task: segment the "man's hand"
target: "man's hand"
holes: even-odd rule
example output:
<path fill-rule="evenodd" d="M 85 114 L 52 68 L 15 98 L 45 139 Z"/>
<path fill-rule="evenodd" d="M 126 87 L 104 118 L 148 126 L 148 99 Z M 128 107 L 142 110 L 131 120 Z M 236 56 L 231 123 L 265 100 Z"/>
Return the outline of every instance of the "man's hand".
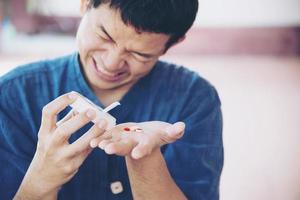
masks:
<path fill-rule="evenodd" d="M 165 122 L 157 121 L 149 121 L 151 122 L 135 123 L 128 123 L 120 124 L 110 130 L 106 132 L 101 136 L 91 141 L 90 145 L 94 148 L 98 146 L 102 149 L 108 154 L 115 154 L 123 156 L 131 155 L 131 157 L 135 159 L 139 159 L 150 154 L 154 150 L 165 144 L 173 142 L 182 137 L 185 129 L 185 124 L 181 122 L 178 122 L 174 124 L 170 124 Z M 142 129 L 141 131 L 126 131 L 126 129 L 131 127 L 138 127 Z"/>
<path fill-rule="evenodd" d="M 102 121 L 98 122 L 91 127 L 87 133 L 86 133 L 70 145 L 68 141 L 71 135 L 89 122 L 94 119 L 95 115 L 94 110 L 88 110 L 84 113 L 69 115 L 57 123 L 57 114 L 76 100 L 76 93 L 69 93 L 59 97 L 48 104 L 43 109 L 41 126 L 38 135 L 38 142 L 36 152 L 22 183 L 14 199 L 40 199 L 50 199 L 55 198 L 60 187 L 74 176 L 85 159 L 91 151 L 93 149 L 88 145 L 93 138 L 101 136 L 106 129 L 106 122 Z"/>
<path fill-rule="evenodd" d="M 134 199 L 178 199 L 183 200 L 187 199 L 183 193 L 173 180 L 169 172 L 165 161 L 159 149 L 162 145 L 173 142 L 182 137 L 184 133 L 185 124 L 181 122 L 171 124 L 159 121 L 149 121 L 151 122 L 137 123 L 131 123 L 119 124 L 114 128 L 106 132 L 101 136 L 96 139 L 93 139 L 90 144 L 93 148 L 97 146 L 105 150 L 106 154 L 115 154 L 125 156 L 126 164 L 132 192 Z"/>

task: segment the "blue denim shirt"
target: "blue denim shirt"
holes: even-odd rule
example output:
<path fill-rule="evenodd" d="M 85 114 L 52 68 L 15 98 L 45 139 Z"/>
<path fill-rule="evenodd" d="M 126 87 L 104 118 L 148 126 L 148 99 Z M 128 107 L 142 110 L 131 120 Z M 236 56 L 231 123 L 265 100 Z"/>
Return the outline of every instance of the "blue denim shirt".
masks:
<path fill-rule="evenodd" d="M 150 73 L 138 81 L 120 101 L 122 105 L 109 112 L 117 118 L 117 123 L 159 120 L 172 123 L 183 120 L 186 124 L 186 129 L 184 137 L 174 143 L 162 147 L 162 151 L 172 178 L 188 198 L 192 200 L 214 200 L 219 198 L 219 184 L 223 163 L 222 124 L 222 118 L 219 98 L 215 88 L 197 74 L 182 67 L 158 61 Z M 91 89 L 84 77 L 79 61 L 78 52 L 61 58 L 42 61 L 19 67 L 0 78 L 0 200 L 12 199 L 17 190 L 35 153 L 37 142 L 37 136 L 41 121 L 41 113 L 43 106 L 62 94 L 72 91 L 76 91 L 82 94 L 103 108 L 101 103 Z M 87 158 L 75 176 L 59 190 L 58 199 L 82 200 L 105 199 L 132 199 L 132 195 L 124 157 L 107 155 L 100 149 L 95 149 Z M 121 181 L 124 191 L 118 194 L 113 194 L 110 187 L 111 182 Z M 86 126 L 72 135 L 70 142 L 74 141 L 87 131 L 90 126 Z M 67 107 L 60 115 L 61 118 L 69 111 Z"/>

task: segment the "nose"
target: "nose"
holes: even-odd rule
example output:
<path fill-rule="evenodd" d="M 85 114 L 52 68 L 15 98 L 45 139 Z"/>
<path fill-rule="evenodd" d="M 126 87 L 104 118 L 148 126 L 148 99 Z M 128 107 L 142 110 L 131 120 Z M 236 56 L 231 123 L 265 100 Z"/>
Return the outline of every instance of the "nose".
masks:
<path fill-rule="evenodd" d="M 104 65 L 107 70 L 114 71 L 121 69 L 123 67 L 124 63 L 125 62 L 121 51 L 116 49 L 108 49 L 104 55 L 103 53 L 102 60 Z"/>

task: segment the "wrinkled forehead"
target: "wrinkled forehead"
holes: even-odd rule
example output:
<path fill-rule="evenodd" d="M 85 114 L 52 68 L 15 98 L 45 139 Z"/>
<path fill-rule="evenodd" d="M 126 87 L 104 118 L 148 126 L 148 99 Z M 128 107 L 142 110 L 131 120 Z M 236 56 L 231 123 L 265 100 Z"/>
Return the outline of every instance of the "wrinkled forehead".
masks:
<path fill-rule="evenodd" d="M 119 44 L 125 44 L 125 46 L 134 47 L 135 50 L 141 50 L 139 49 L 147 50 L 158 53 L 165 50 L 165 45 L 170 37 L 169 35 L 138 30 L 130 24 L 125 24 L 123 21 L 119 10 L 112 8 L 107 4 L 102 4 L 96 8 L 90 10 L 90 20 L 92 20 L 92 24 L 98 31 L 102 31 L 103 28 L 108 33 L 113 40 Z"/>

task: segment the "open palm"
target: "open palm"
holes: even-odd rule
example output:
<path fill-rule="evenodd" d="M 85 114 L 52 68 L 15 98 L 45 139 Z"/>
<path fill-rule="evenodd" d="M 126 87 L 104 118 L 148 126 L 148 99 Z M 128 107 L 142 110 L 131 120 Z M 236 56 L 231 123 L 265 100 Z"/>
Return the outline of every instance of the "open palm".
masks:
<path fill-rule="evenodd" d="M 137 159 L 141 158 L 148 155 L 155 149 L 165 144 L 171 143 L 182 137 L 184 132 L 185 126 L 184 122 L 179 122 L 172 124 L 160 121 L 148 121 L 150 122 L 134 123 L 126 123 L 120 124 L 109 130 L 99 137 L 91 141 L 91 147 L 96 147 L 97 146 L 102 149 L 108 154 L 114 154 L 118 155 L 123 156 L 131 155 L 132 158 Z M 131 128 L 139 128 L 142 130 L 135 131 Z"/>

